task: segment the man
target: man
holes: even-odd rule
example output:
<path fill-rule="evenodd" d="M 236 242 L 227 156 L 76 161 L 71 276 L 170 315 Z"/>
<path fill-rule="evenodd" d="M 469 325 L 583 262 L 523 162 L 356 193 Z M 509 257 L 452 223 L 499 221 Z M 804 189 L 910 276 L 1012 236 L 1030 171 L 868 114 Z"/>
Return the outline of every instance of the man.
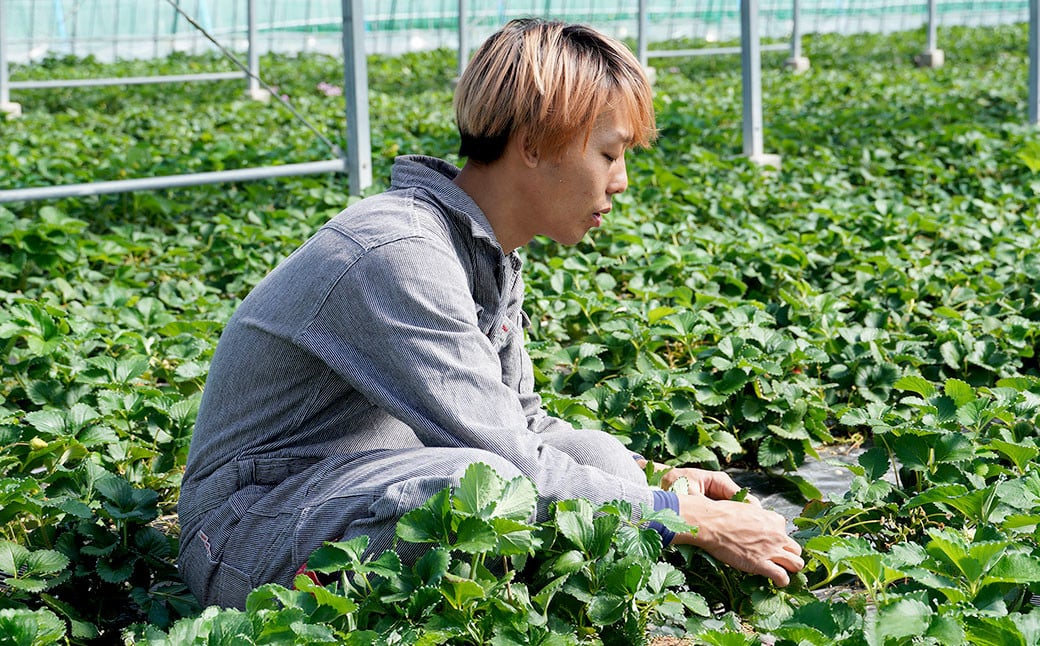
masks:
<path fill-rule="evenodd" d="M 620 500 L 674 509 L 699 530 L 695 536 L 659 530 L 666 541 L 697 544 L 723 561 L 786 586 L 789 572 L 802 568 L 799 545 L 787 536 L 785 519 L 758 506 L 728 500 L 739 488 L 724 474 L 687 468 L 668 473 L 669 482 L 683 475 L 693 484 L 689 496 L 649 488 L 641 466 L 646 464 L 605 432 L 579 430 L 546 414 L 535 391 L 531 363 L 524 348 L 520 248 L 538 234 L 573 245 L 610 212 L 612 196 L 627 189 L 625 150 L 650 144 L 655 134 L 651 90 L 638 62 L 624 46 L 585 27 L 531 19 L 511 22 L 482 45 L 459 82 L 455 103 L 464 169 L 427 157 L 402 157 L 395 162 L 390 190 L 347 208 L 275 269 L 246 298 L 230 320 L 216 349 L 196 426 L 179 502 L 182 576 L 203 603 L 242 607 L 250 590 L 267 581 L 290 585 L 293 575 L 322 542 L 368 535 L 373 553 L 393 547 L 397 520 L 441 489 L 456 484 L 470 463 L 486 462 L 505 478 L 530 477 L 539 493 L 538 520 L 546 519 L 551 502 L 581 497 L 597 503 Z M 416 557 L 418 547 L 403 543 L 395 547 L 406 561 Z"/>

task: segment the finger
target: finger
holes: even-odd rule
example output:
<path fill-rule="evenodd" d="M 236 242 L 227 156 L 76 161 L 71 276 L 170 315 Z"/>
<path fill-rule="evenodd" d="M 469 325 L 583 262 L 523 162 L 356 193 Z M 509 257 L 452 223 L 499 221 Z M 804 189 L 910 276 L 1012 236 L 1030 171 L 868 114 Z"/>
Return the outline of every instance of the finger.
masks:
<path fill-rule="evenodd" d="M 805 565 L 804 560 L 800 557 L 796 555 L 788 553 L 779 555 L 771 559 L 772 562 L 786 570 L 792 572 L 800 571 Z"/>
<path fill-rule="evenodd" d="M 705 485 L 707 495 L 714 499 L 727 500 L 731 498 L 740 491 L 741 487 L 735 483 L 729 475 L 722 472 L 712 472 L 707 479 Z"/>
<path fill-rule="evenodd" d="M 790 576 L 785 569 L 771 562 L 767 561 L 761 567 L 757 573 L 766 576 L 778 587 L 786 587 L 790 582 Z"/>

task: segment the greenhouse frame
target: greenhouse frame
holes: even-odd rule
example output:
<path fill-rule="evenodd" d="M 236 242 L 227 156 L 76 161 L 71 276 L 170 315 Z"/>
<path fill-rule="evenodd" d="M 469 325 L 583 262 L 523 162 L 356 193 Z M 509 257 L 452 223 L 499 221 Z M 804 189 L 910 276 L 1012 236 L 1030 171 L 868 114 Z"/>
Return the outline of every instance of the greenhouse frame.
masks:
<path fill-rule="evenodd" d="M 334 159 L 264 167 L 62 186 L 10 189 L 0 186 L 0 203 L 111 193 L 331 172 L 347 173 L 351 194 L 360 195 L 372 182 L 366 55 L 371 52 L 372 35 L 380 30 L 394 31 L 396 2 L 391 2 L 389 13 L 368 13 L 363 0 L 340 0 L 339 45 L 343 57 L 347 151 L 343 151 L 316 132 L 330 146 Z M 228 25 L 214 31 L 221 19 L 205 0 L 196 0 L 194 17 L 174 0 L 166 0 L 173 12 L 168 26 L 155 10 L 152 35 L 115 35 L 102 41 L 112 46 L 110 57 L 120 57 L 119 45 L 151 44 L 151 57 L 160 57 L 161 31 L 168 30 L 171 52 L 181 19 L 193 29 L 194 48 L 200 33 L 235 62 L 241 71 L 129 78 L 95 78 L 40 81 L 11 81 L 8 67 L 12 59 L 23 62 L 51 52 L 51 46 L 37 44 L 35 17 L 40 13 L 41 0 L 21 0 L 23 37 L 11 38 L 15 29 L 8 13 L 20 0 L 0 0 L 0 111 L 16 118 L 22 107 L 11 99 L 11 90 L 235 80 L 246 79 L 248 96 L 266 101 L 272 94 L 262 86 L 259 58 L 262 47 L 259 0 L 245 0 L 245 28 L 243 32 L 236 4 Z M 810 62 L 802 55 L 801 42 L 804 29 L 800 0 L 790 0 L 784 12 L 771 5 L 771 14 L 785 18 L 786 42 L 761 45 L 760 0 L 739 1 L 739 47 L 708 47 L 674 50 L 650 49 L 652 17 L 662 14 L 659 6 L 652 7 L 650 0 L 620 3 L 613 17 L 634 8 L 637 56 L 646 67 L 650 58 L 741 54 L 743 86 L 743 153 L 757 163 L 778 166 L 780 158 L 763 150 L 761 55 L 762 50 L 790 50 L 786 65 L 796 72 L 806 70 Z M 480 25 L 488 32 L 513 15 L 506 16 L 505 3 L 499 1 L 497 15 L 488 20 L 488 6 L 475 7 L 467 0 L 457 0 L 452 17 L 443 6 L 439 18 L 424 18 L 436 26 L 451 25 L 461 74 Z M 1040 122 L 1040 74 L 1037 63 L 1040 47 L 1036 26 L 1040 20 L 1040 0 L 1029 0 L 1029 124 Z M 65 41 L 69 53 L 76 56 L 82 44 L 77 32 L 83 2 L 75 2 L 70 16 L 61 0 L 52 1 L 54 42 Z M 942 66 L 945 54 L 938 46 L 938 0 L 926 0 L 926 45 L 916 61 L 923 67 Z M 328 29 L 330 22 L 312 16 L 314 0 L 306 1 L 302 20 L 276 19 L 277 2 L 269 2 L 264 31 L 269 35 L 285 29 Z M 240 62 L 217 38 L 232 38 L 247 51 L 247 62 Z M 116 0 L 111 17 L 115 33 L 126 20 L 128 11 Z M 573 20 L 564 1 L 559 12 L 547 1 L 542 11 Z M 588 6 L 582 16 L 595 25 L 597 16 Z M 100 0 L 91 3 L 94 13 L 90 25 L 96 25 Z M 138 21 L 138 8 L 132 4 L 131 20 Z M 422 45 L 410 40 L 405 49 Z M 288 103 L 284 106 L 305 121 Z M 266 50 L 276 49 L 271 38 Z M 16 55 L 11 46 L 21 47 Z M 70 32 L 69 17 L 75 27 Z"/>

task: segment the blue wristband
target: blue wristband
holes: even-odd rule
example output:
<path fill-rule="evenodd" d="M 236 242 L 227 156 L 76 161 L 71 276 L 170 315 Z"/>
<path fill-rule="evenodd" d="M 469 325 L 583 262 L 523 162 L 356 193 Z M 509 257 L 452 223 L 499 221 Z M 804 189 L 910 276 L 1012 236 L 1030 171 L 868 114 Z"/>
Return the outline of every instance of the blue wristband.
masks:
<path fill-rule="evenodd" d="M 655 512 L 664 509 L 670 509 L 678 514 L 679 512 L 679 501 L 678 496 L 674 492 L 655 489 L 652 491 L 653 495 L 653 504 Z M 652 521 L 647 524 L 648 527 L 658 532 L 661 536 L 664 545 L 669 545 L 674 538 L 676 533 L 668 529 L 658 522 Z"/>

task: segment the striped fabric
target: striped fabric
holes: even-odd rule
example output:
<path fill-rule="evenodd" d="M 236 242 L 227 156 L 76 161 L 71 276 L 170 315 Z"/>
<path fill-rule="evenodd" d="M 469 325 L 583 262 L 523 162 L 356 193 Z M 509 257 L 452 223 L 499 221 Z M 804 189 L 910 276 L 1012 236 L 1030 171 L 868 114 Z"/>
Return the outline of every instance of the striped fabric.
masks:
<path fill-rule="evenodd" d="M 523 283 L 517 254 L 504 254 L 480 208 L 451 181 L 458 169 L 438 159 L 413 156 L 396 160 L 390 190 L 357 203 L 338 215 L 267 276 L 246 298 L 227 324 L 215 352 L 194 434 L 178 508 L 182 529 L 181 572 L 202 602 L 241 607 L 249 590 L 267 581 L 286 583 L 321 542 L 369 534 L 373 552 L 392 547 L 395 521 L 437 491 L 455 483 L 471 462 L 486 462 L 507 479 L 521 474 L 531 479 L 539 492 L 538 519 L 545 519 L 550 502 L 579 497 L 598 503 L 617 500 L 653 505 L 652 493 L 627 449 L 606 433 L 578 430 L 544 412 L 534 388 L 532 365 L 524 347 Z M 407 560 L 411 546 L 397 546 Z"/>

